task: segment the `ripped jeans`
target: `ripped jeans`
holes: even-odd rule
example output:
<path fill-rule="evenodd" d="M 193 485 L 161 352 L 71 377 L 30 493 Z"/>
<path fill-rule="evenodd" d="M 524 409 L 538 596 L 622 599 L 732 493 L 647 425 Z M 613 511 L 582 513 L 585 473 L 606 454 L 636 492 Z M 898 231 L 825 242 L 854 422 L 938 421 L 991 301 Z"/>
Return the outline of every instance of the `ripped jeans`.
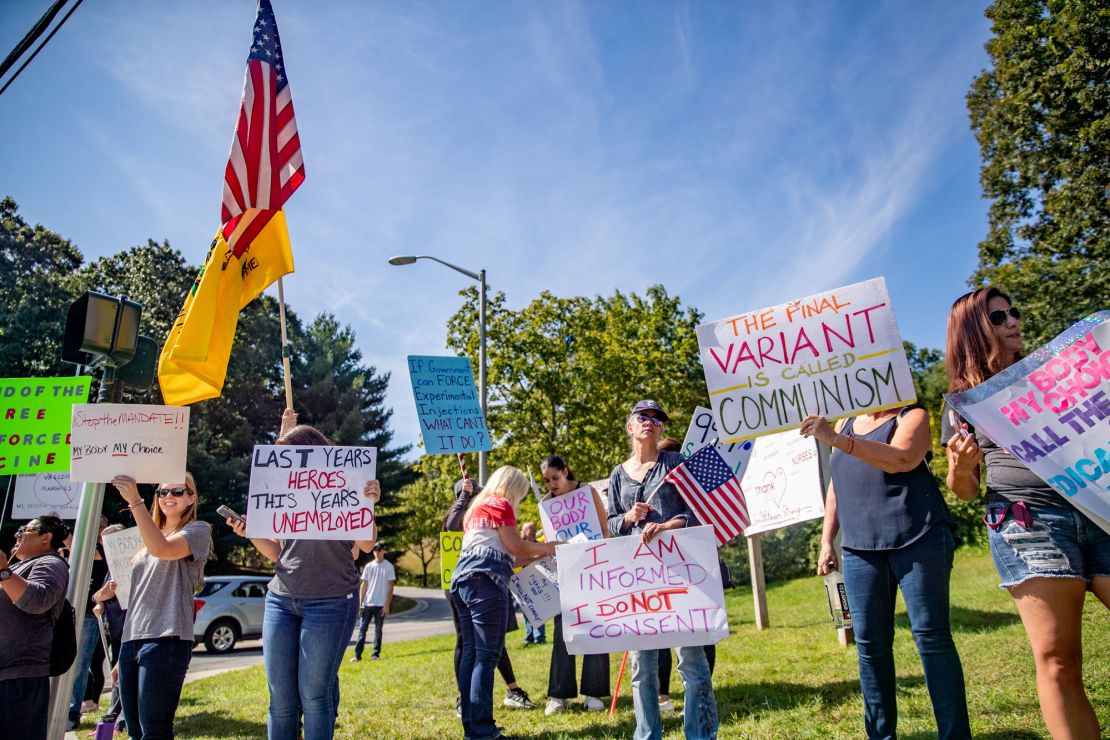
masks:
<path fill-rule="evenodd" d="M 986 519 L 998 528 L 988 527 L 988 536 L 992 556 L 1001 579 L 1000 588 L 1010 588 L 1037 577 L 1081 579 L 1088 581 L 1095 576 L 1110 576 L 1110 535 L 1076 509 L 1069 506 L 1053 507 L 1036 504 L 1025 504 L 1032 517 L 1032 525 L 1027 528 L 1008 510 L 1006 502 L 990 502 L 986 508 Z"/>

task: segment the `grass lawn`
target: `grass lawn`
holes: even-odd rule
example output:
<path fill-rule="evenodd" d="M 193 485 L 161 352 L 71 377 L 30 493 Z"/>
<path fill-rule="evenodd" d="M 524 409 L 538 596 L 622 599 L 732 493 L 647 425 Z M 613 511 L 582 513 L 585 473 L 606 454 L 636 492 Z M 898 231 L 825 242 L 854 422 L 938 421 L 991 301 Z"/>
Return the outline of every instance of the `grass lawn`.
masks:
<path fill-rule="evenodd" d="M 732 635 L 719 645 L 714 681 L 720 712 L 722 738 L 862 738 L 862 711 L 855 650 L 840 648 L 827 614 L 821 579 L 809 578 L 771 585 L 768 595 L 771 629 L 756 631 L 750 591 L 737 588 L 727 597 Z M 986 550 L 960 550 L 953 575 L 953 621 L 964 666 L 973 732 L 977 738 L 1046 738 L 1036 698 L 1032 657 L 1010 596 L 996 587 L 997 577 Z M 341 673 L 342 696 L 338 738 L 449 738 L 461 736 L 461 725 L 454 715 L 453 635 L 385 645 L 381 662 L 344 663 Z M 178 736 L 194 738 L 264 737 L 268 696 L 262 666 L 194 682 L 186 686 L 177 718 Z M 615 719 L 578 710 L 547 718 L 540 709 L 526 712 L 501 707 L 505 686 L 497 679 L 495 697 L 497 719 L 508 733 L 534 738 L 628 738 L 635 727 L 627 673 Z M 926 686 L 904 611 L 900 608 L 895 648 L 899 679 L 900 738 L 936 737 Z M 1104 731 L 1110 734 L 1110 612 L 1089 595 L 1084 623 L 1085 684 Z M 550 646 L 519 648 L 522 631 L 508 637 L 518 681 L 541 708 L 545 699 Z M 680 711 L 665 716 L 665 737 L 682 738 Z M 620 655 L 612 656 L 612 680 L 616 679 Z M 682 685 L 676 674 L 671 688 L 678 693 Z"/>

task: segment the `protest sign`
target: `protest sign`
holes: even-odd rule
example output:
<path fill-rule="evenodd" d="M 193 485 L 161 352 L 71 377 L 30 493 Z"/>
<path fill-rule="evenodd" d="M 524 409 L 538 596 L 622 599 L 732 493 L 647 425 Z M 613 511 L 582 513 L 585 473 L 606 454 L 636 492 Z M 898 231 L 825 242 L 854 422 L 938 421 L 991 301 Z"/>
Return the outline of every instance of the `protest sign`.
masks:
<path fill-rule="evenodd" d="M 330 446 L 256 445 L 252 456 L 247 511 L 247 536 L 253 538 L 333 540 L 369 540 L 374 538 L 374 504 L 362 494 L 366 483 L 375 479 L 377 452 L 374 447 Z"/>
<path fill-rule="evenodd" d="M 65 520 L 75 520 L 79 509 L 81 490 L 80 484 L 72 483 L 67 472 L 52 472 L 17 476 L 11 518 L 16 520 L 33 518 L 45 515 L 53 515 Z"/>
<path fill-rule="evenodd" d="M 463 532 L 440 532 L 440 571 L 442 588 L 446 590 L 450 588 L 452 574 L 457 565 L 462 545 Z"/>
<path fill-rule="evenodd" d="M 711 409 L 697 405 L 694 412 L 680 451 L 684 458 L 688 458 L 700 449 L 715 439 L 719 439 L 720 435 Z M 717 450 L 737 478 L 743 478 L 745 466 L 752 453 L 754 442 L 750 440 L 725 444 L 717 442 Z"/>
<path fill-rule="evenodd" d="M 408 356 L 408 365 L 424 447 L 427 454 L 447 454 L 492 450 L 492 445 L 484 416 L 480 406 L 469 359 L 462 357 Z"/>
<path fill-rule="evenodd" d="M 184 482 L 190 409 L 186 407 L 131 404 L 73 404 L 72 412 L 70 479 L 81 482 L 109 482 L 118 475 L 130 475 L 139 483 Z"/>
<path fill-rule="evenodd" d="M 609 507 L 608 493 L 610 485 L 610 481 L 607 477 L 606 479 L 591 481 L 588 484 L 597 491 L 601 499 L 606 512 L 608 513 Z"/>
<path fill-rule="evenodd" d="M 797 431 L 790 431 L 757 438 L 741 484 L 745 496 L 751 524 L 744 532 L 747 537 L 812 519 L 823 517 L 824 509 L 817 444 L 815 439 L 801 436 Z"/>
<path fill-rule="evenodd" d="M 143 545 L 142 539 L 137 527 L 132 527 L 121 531 L 103 535 L 102 540 L 106 562 L 111 578 L 117 582 L 116 595 L 122 609 L 128 609 L 131 580 L 131 566 L 135 555 Z M 93 590 L 99 589 L 101 584 L 93 584 Z"/>
<path fill-rule="evenodd" d="M 66 378 L 0 378 L 0 474 L 7 475 L 68 471 L 70 467 L 70 452 L 71 406 L 87 401 L 91 382 L 91 377 L 70 377 Z"/>
<path fill-rule="evenodd" d="M 1022 462 L 1103 529 L 1110 532 L 1110 384 L 1110 311 L 1101 311 L 1079 321 L 1056 338 L 982 384 L 964 392 L 944 396 L 966 421 Z"/>
<path fill-rule="evenodd" d="M 698 326 L 696 331 L 714 418 L 725 444 L 798 427 L 806 415 L 819 414 L 831 420 L 877 410 L 905 405 L 915 400 L 915 393 L 905 353 L 883 277 Z"/>
<path fill-rule="evenodd" d="M 524 617 L 532 624 L 538 626 L 558 615 L 560 611 L 560 599 L 555 560 L 549 557 L 534 562 L 523 568 L 511 577 L 509 583 L 510 592 L 520 606 Z"/>
<path fill-rule="evenodd" d="M 616 537 L 588 543 L 560 545 L 557 559 L 564 637 L 569 653 L 579 655 L 712 644 L 728 636 L 728 623 L 713 527 L 704 526 L 663 532 L 645 545 L 640 536 Z"/>
<path fill-rule="evenodd" d="M 593 492 L 589 486 L 584 486 L 568 493 L 546 499 L 541 502 L 539 508 L 546 541 L 551 542 L 559 541 L 566 542 L 581 533 L 586 540 L 596 540 L 604 538 L 605 534 L 603 523 L 599 520 Z"/>

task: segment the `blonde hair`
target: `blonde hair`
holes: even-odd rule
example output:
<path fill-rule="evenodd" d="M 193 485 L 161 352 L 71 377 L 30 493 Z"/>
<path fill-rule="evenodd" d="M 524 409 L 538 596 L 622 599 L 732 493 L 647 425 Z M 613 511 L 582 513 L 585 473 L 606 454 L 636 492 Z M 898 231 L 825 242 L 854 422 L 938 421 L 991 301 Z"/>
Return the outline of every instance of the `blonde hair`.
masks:
<path fill-rule="evenodd" d="M 515 513 L 521 501 L 527 496 L 529 488 L 529 482 L 525 473 L 519 469 L 511 466 L 501 466 L 491 475 L 485 486 L 478 495 L 474 497 L 468 510 L 464 521 L 468 521 L 473 511 L 475 511 L 484 499 L 494 496 L 505 498 L 510 503 Z"/>
<path fill-rule="evenodd" d="M 187 525 L 197 519 L 197 505 L 199 501 L 199 496 L 194 479 L 190 472 L 185 472 L 185 485 L 186 491 L 194 496 L 194 501 L 181 515 L 177 527 L 171 532 L 167 536 L 180 531 Z M 161 530 L 167 521 L 165 515 L 158 504 L 158 498 L 156 494 L 151 506 L 150 514 L 155 525 Z M 140 547 L 132 558 L 132 563 L 149 551 L 145 544 Z"/>

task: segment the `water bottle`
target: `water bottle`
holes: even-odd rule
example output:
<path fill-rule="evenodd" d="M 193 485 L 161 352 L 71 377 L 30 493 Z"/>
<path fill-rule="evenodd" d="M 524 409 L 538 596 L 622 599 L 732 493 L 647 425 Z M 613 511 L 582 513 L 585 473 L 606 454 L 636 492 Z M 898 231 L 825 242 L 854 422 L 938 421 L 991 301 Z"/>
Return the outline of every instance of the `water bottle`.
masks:
<path fill-rule="evenodd" d="M 834 625 L 838 628 L 850 629 L 853 625 L 843 577 L 840 571 L 833 570 L 824 576 L 824 581 L 830 614 L 833 620 Z"/>

